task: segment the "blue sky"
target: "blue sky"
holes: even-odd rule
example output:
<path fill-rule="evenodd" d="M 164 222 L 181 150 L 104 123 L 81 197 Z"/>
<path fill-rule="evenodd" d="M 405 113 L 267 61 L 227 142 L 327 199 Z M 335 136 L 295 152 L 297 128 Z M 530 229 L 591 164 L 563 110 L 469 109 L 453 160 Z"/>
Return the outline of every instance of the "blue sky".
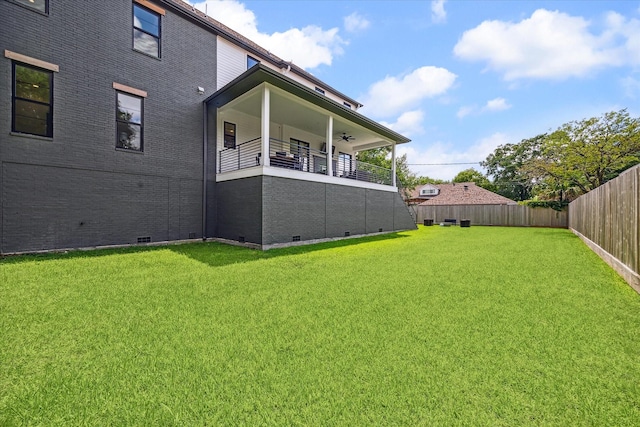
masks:
<path fill-rule="evenodd" d="M 640 116 L 640 1 L 277 1 L 259 0 L 233 1 L 209 0 L 205 2 L 192 1 L 197 7 L 286 60 L 292 60 L 333 87 L 365 104 L 360 112 L 389 126 L 412 139 L 411 143 L 399 147 L 399 152 L 407 154 L 412 170 L 419 174 L 442 179 L 452 179 L 458 171 L 477 165 L 422 165 L 483 161 L 498 145 L 516 142 L 556 128 L 561 124 L 625 108 L 634 116 Z"/>

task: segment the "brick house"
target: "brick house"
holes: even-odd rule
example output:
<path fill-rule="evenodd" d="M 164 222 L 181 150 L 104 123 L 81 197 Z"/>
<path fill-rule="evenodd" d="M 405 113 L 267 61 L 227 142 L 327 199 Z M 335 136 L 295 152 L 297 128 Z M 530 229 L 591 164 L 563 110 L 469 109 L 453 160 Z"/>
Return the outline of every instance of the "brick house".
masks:
<path fill-rule="evenodd" d="M 409 139 L 356 112 L 362 105 L 291 63 L 276 56 L 180 0 L 118 0 L 95 2 L 71 0 L 0 0 L 0 253 L 215 238 L 244 242 L 267 248 L 290 242 L 302 242 L 407 229 L 416 227 L 397 189 L 394 172 L 355 161 L 356 152 L 379 147 L 408 143 Z"/>

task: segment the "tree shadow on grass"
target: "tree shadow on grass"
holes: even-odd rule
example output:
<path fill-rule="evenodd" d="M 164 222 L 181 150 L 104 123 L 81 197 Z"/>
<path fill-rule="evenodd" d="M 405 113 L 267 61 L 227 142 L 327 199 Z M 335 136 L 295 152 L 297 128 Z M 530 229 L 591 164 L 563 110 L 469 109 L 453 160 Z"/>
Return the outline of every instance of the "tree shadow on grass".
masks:
<path fill-rule="evenodd" d="M 212 267 L 216 267 L 239 263 L 243 263 L 291 255 L 302 254 L 335 248 L 358 245 L 400 238 L 409 236 L 400 231 L 386 234 L 353 238 L 313 244 L 271 249 L 267 251 L 263 251 L 242 246 L 237 246 L 211 241 L 207 242 L 195 241 L 191 243 L 184 243 L 148 246 L 135 246 L 120 248 L 99 249 L 91 250 L 73 250 L 61 252 L 8 256 L 0 257 L 0 265 L 17 264 L 29 262 L 41 262 L 80 259 L 97 258 L 108 256 L 155 252 L 169 250 L 177 254 L 185 256 Z"/>

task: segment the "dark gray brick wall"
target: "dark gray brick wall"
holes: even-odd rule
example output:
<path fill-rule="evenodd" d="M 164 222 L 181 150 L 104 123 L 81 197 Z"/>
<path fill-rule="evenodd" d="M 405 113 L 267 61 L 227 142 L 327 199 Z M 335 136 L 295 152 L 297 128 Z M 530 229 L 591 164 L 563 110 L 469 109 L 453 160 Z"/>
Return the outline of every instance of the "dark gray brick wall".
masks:
<path fill-rule="evenodd" d="M 416 229 L 417 227 L 414 220 L 405 203 L 399 193 L 396 193 L 394 199 L 394 230 L 403 230 Z"/>
<path fill-rule="evenodd" d="M 308 240 L 326 237 L 326 184 L 265 176 L 263 186 L 263 244 L 286 242 L 291 242 L 294 236 L 300 236 L 300 240 Z"/>
<path fill-rule="evenodd" d="M 264 177 L 263 192 L 263 245 L 291 242 L 293 236 L 300 236 L 302 241 L 323 238 L 343 237 L 346 230 L 352 235 L 378 232 L 381 227 L 385 231 L 412 229 L 416 226 L 398 193 L 329 184 L 318 183 L 273 177 Z"/>
<path fill-rule="evenodd" d="M 394 230 L 393 225 L 394 227 L 394 200 L 396 193 L 377 191 L 368 189 L 366 192 L 366 233 L 374 233 L 382 229 L 382 231 L 389 231 Z"/>
<path fill-rule="evenodd" d="M 327 210 L 327 224 L 326 231 L 327 237 L 335 237 L 344 236 L 345 232 L 349 232 L 352 235 L 365 234 L 366 196 L 366 190 L 362 188 L 338 186 L 339 185 L 332 185 L 328 187 L 326 202 Z"/>
<path fill-rule="evenodd" d="M 245 237 L 246 242 L 261 244 L 263 240 L 262 235 L 262 220 L 263 214 L 262 197 L 263 177 L 246 178 L 221 182 L 216 185 L 217 212 L 215 236 L 236 241 L 241 236 Z"/>
<path fill-rule="evenodd" d="M 217 219 L 217 203 L 216 166 L 217 162 L 216 125 L 217 118 L 215 108 L 207 108 L 207 127 L 206 132 L 207 146 L 207 150 L 205 154 L 207 161 L 207 171 L 206 175 L 207 195 L 207 212 L 205 237 L 216 237 Z"/>
<path fill-rule="evenodd" d="M 137 238 L 149 236 L 152 241 L 162 241 L 171 239 L 171 226 L 170 197 L 182 197 L 181 190 L 199 186 L 201 182 L 180 180 L 173 183 L 166 177 L 133 175 L 124 180 L 122 174 L 110 172 L 79 170 L 68 168 L 25 164 L 5 163 L 3 170 L 3 196 L 5 213 L 5 228 L 12 231 L 10 237 L 20 242 L 19 249 L 28 251 L 55 248 L 64 248 L 137 242 Z M 32 179 L 23 179 L 26 175 Z M 171 191 L 172 186 L 177 194 Z"/>
<path fill-rule="evenodd" d="M 0 252 L 105 244 L 130 243 L 138 236 L 151 235 L 153 240 L 184 239 L 194 232 L 200 237 L 202 229 L 202 100 L 214 91 L 216 82 L 216 48 L 215 35 L 169 11 L 162 19 L 162 59 L 151 58 L 132 49 L 132 0 L 91 1 L 55 0 L 50 2 L 50 15 L 45 16 L 7 1 L 0 1 L 0 157 L 2 196 L 0 203 Z M 54 138 L 49 140 L 10 135 L 11 109 L 11 61 L 3 56 L 5 49 L 59 65 L 61 71 L 54 74 Z M 139 154 L 115 150 L 115 91 L 112 87 L 113 81 L 147 91 L 148 95 L 144 102 L 144 154 Z M 205 87 L 205 95 L 197 95 L 197 86 Z"/>

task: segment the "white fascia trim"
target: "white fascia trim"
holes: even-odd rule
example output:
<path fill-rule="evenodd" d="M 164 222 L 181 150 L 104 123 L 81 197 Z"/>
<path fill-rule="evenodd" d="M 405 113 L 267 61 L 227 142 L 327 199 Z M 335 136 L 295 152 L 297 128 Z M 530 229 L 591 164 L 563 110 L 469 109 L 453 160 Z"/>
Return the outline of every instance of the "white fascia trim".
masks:
<path fill-rule="evenodd" d="M 321 174 L 291 170 L 279 167 L 271 167 L 258 166 L 249 168 L 223 173 L 216 174 L 216 182 L 221 182 L 257 176 L 269 176 L 292 179 L 302 181 L 315 182 L 376 190 L 390 192 L 399 192 L 397 187 L 338 177 L 334 177 Z"/>

